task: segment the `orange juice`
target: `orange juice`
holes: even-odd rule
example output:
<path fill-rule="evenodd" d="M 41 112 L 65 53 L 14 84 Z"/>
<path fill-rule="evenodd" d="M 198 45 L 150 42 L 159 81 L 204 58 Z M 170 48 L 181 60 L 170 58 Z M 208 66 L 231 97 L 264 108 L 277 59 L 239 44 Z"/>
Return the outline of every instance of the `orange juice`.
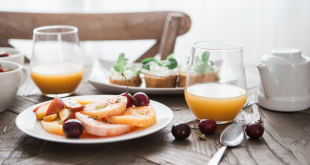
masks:
<path fill-rule="evenodd" d="M 38 65 L 31 68 L 31 76 L 33 80 L 43 94 L 62 94 L 69 93 L 69 94 L 73 93 L 79 84 L 82 79 L 84 68 L 83 70 L 83 65 L 71 63 L 53 63 L 55 64 L 50 64 Z"/>
<path fill-rule="evenodd" d="M 247 97 L 247 91 L 237 86 L 225 84 L 211 83 L 206 84 L 198 84 L 188 87 L 185 91 L 185 98 L 188 105 L 191 110 L 198 119 L 205 119 L 210 118 L 214 120 L 219 123 L 224 123 L 232 121 L 238 114 L 242 108 L 246 101 Z"/>

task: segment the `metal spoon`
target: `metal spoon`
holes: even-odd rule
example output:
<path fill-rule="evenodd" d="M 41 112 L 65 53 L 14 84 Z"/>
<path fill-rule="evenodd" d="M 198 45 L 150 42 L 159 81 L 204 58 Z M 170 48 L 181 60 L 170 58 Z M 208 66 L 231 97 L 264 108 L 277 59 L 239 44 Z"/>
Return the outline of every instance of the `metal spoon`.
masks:
<path fill-rule="evenodd" d="M 222 133 L 220 139 L 220 141 L 224 146 L 220 148 L 210 161 L 208 164 L 209 165 L 216 165 L 220 162 L 221 158 L 225 151 L 227 147 L 227 146 L 232 147 L 239 145 L 242 141 L 244 137 L 243 129 L 240 125 L 236 124 L 230 124 Z"/>

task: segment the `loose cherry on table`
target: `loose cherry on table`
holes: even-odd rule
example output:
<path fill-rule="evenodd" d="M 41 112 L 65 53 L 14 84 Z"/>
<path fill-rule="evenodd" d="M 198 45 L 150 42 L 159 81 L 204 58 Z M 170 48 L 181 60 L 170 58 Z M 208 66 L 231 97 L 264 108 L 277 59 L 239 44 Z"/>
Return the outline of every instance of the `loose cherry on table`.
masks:
<path fill-rule="evenodd" d="M 245 129 L 246 134 L 251 138 L 256 139 L 260 138 L 260 136 L 261 138 L 264 132 L 264 128 L 262 124 L 262 121 L 260 120 L 257 122 L 252 122 L 248 124 L 247 125 Z"/>
<path fill-rule="evenodd" d="M 217 125 L 215 121 L 211 119 L 202 119 L 199 123 L 199 129 L 202 133 L 207 134 L 215 132 L 217 128 Z"/>
<path fill-rule="evenodd" d="M 179 140 L 183 140 L 189 137 L 189 136 L 191 132 L 191 130 L 189 126 L 184 122 L 180 122 L 178 123 L 174 125 L 173 124 L 172 130 L 172 132 L 171 130 L 173 136 L 177 139 Z"/>

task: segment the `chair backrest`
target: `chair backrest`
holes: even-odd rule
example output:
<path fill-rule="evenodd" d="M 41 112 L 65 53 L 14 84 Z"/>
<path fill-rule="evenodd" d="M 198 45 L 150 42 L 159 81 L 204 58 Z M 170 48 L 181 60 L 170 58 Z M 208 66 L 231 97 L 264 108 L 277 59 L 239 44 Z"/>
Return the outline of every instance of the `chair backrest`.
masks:
<path fill-rule="evenodd" d="M 9 12 L 0 12 L 0 46 L 10 46 L 7 40 L 11 38 L 16 39 L 32 39 L 33 33 L 33 29 L 37 27 L 51 25 L 69 25 L 76 26 L 79 30 L 79 37 L 81 41 L 86 40 L 126 40 L 149 39 L 156 39 L 157 41 L 151 48 L 140 57 L 137 61 L 141 61 L 143 58 L 155 56 L 158 52 L 164 60 L 172 51 L 173 53 L 176 37 L 185 33 L 190 29 L 191 25 L 190 17 L 187 14 L 180 12 L 162 11 L 160 12 L 146 12 L 134 13 L 88 14 L 48 13 L 31 13 Z"/>

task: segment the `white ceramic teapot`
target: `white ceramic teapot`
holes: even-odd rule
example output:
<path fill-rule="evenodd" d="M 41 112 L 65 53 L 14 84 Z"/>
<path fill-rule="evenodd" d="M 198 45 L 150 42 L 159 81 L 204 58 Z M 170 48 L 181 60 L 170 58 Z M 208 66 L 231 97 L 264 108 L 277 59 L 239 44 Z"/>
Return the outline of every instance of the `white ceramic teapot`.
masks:
<path fill-rule="evenodd" d="M 260 85 L 258 93 L 258 103 L 261 107 L 272 110 L 279 111 L 287 112 L 292 111 L 297 111 L 304 110 L 310 107 L 310 58 L 306 56 L 302 55 L 300 50 L 292 48 L 277 48 L 272 50 L 272 55 L 264 55 L 261 59 L 261 63 L 257 64 L 261 79 Z"/>

